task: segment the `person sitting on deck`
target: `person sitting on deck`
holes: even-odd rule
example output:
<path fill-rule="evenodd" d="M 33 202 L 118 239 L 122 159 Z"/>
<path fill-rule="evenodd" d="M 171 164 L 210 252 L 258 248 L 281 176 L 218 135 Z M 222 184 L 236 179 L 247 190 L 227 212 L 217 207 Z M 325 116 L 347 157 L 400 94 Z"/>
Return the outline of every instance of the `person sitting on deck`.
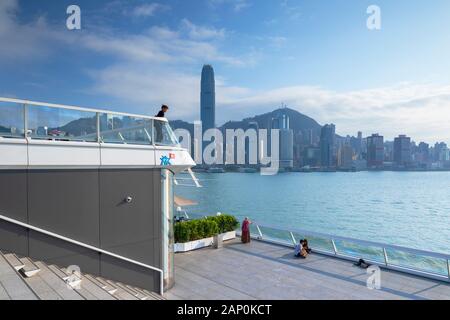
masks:
<path fill-rule="evenodd" d="M 305 248 L 304 245 L 304 240 L 302 239 L 295 247 L 295 257 L 302 258 L 306 259 L 305 258 L 307 257 L 308 253 Z"/>
<path fill-rule="evenodd" d="M 303 241 L 303 246 L 308 254 L 310 254 L 312 251 L 313 250 L 309 248 L 308 241 L 309 240 L 305 239 Z"/>

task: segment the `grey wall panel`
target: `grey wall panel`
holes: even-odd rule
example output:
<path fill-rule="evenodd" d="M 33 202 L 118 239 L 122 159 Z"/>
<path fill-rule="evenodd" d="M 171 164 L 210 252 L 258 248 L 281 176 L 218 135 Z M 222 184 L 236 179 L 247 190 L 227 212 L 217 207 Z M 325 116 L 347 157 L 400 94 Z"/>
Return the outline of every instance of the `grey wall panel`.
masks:
<path fill-rule="evenodd" d="M 100 254 L 64 241 L 47 236 L 30 230 L 29 233 L 29 256 L 34 259 L 40 260 L 63 267 L 67 267 L 71 265 L 78 265 L 83 273 L 100 274 Z"/>
<path fill-rule="evenodd" d="M 122 282 L 131 285 L 157 292 L 159 292 L 159 273 L 139 266 L 104 255 L 101 255 L 101 273 L 102 277 Z"/>
<path fill-rule="evenodd" d="M 26 223 L 28 218 L 27 215 L 27 170 L 0 170 L 0 214 L 4 215 L 9 217 Z"/>
<path fill-rule="evenodd" d="M 30 224 L 67 237 L 99 247 L 99 198 L 98 183 L 99 175 L 98 170 L 30 170 L 29 173 L 28 183 L 29 187 L 28 198 L 29 209 L 28 214 Z"/>
<path fill-rule="evenodd" d="M 161 170 L 153 170 L 153 193 L 155 201 L 153 203 L 153 213 L 154 211 L 153 220 L 153 224 L 155 239 L 155 246 L 153 250 L 153 258 L 155 262 L 155 266 L 162 268 L 162 215 L 162 186 L 161 181 L 162 177 L 161 174 Z"/>
<path fill-rule="evenodd" d="M 0 250 L 4 252 L 10 252 L 15 253 L 22 256 L 28 256 L 29 253 L 28 248 L 28 231 L 24 228 L 10 223 L 5 221 L 0 221 Z"/>
<path fill-rule="evenodd" d="M 154 265 L 154 244 L 155 238 L 154 215 L 159 213 L 154 213 L 153 179 L 154 175 L 153 170 L 102 170 L 100 173 L 100 238 L 101 248 L 150 265 Z M 129 196 L 133 199 L 131 203 L 127 203 L 123 200 Z"/>

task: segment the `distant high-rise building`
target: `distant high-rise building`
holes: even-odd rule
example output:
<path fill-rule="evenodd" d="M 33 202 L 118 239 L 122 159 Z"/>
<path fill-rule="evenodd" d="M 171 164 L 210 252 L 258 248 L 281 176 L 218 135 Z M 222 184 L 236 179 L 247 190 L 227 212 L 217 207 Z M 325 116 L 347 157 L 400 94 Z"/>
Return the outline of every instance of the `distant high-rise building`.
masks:
<path fill-rule="evenodd" d="M 335 167 L 335 156 L 336 158 L 335 151 L 335 124 L 328 124 L 321 128 L 320 145 L 321 160 L 320 162 L 322 167 L 328 168 Z"/>
<path fill-rule="evenodd" d="M 339 148 L 338 157 L 338 165 L 341 169 L 345 169 L 347 170 L 352 169 L 353 163 L 353 148 L 348 144 L 344 144 Z"/>
<path fill-rule="evenodd" d="M 201 100 L 200 104 L 201 110 L 201 119 L 203 127 L 203 131 L 210 129 L 216 128 L 215 117 L 215 106 L 216 108 L 215 99 L 215 81 L 214 70 L 211 65 L 205 65 L 202 70 L 201 83 Z"/>
<path fill-rule="evenodd" d="M 376 167 L 378 168 L 383 166 L 384 158 L 384 137 L 379 135 L 380 134 L 373 134 L 372 136 L 368 137 L 367 138 L 367 166 L 370 168 Z"/>
<path fill-rule="evenodd" d="M 430 162 L 430 157 L 429 144 L 428 144 L 424 142 L 420 142 L 417 148 L 416 154 L 416 158 L 415 160 L 419 163 L 421 167 L 427 168 L 429 166 Z"/>
<path fill-rule="evenodd" d="M 272 129 L 279 129 L 279 152 L 280 168 L 292 168 L 294 155 L 293 153 L 294 149 L 294 137 L 293 130 L 290 129 L 290 117 L 283 112 L 280 112 L 272 121 Z"/>
<path fill-rule="evenodd" d="M 399 137 L 395 138 L 394 143 L 394 163 L 398 166 L 406 166 L 410 165 L 412 160 L 411 153 L 411 138 L 410 138 L 405 135 L 400 135 Z"/>
<path fill-rule="evenodd" d="M 434 151 L 433 158 L 434 161 L 442 161 L 442 159 L 446 157 L 446 154 L 448 149 L 447 144 L 446 144 L 443 142 L 439 143 L 436 143 L 434 147 Z"/>

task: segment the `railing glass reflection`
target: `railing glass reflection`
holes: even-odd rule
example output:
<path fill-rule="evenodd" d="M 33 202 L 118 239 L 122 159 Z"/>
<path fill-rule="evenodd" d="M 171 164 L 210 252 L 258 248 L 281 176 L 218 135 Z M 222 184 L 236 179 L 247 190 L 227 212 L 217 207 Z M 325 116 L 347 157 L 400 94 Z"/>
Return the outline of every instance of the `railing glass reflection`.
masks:
<path fill-rule="evenodd" d="M 36 106 L 27 106 L 27 122 L 28 136 L 34 139 L 65 141 L 72 141 L 93 142 L 97 141 L 97 119 L 96 114 L 97 113 L 65 109 Z"/>
<path fill-rule="evenodd" d="M 302 239 L 307 238 L 310 247 L 317 252 L 355 260 L 362 258 L 370 262 L 393 269 L 424 276 L 450 281 L 450 255 L 385 244 L 324 234 L 320 233 L 290 229 L 264 225 L 254 222 L 251 226 L 252 236 L 260 240 L 285 245 L 292 247 Z"/>
<path fill-rule="evenodd" d="M 22 138 L 26 136 L 32 139 L 62 141 L 93 142 L 139 145 L 150 145 L 179 147 L 179 143 L 168 122 L 164 119 L 142 116 L 137 116 L 76 107 L 54 105 L 24 101 L 20 104 L 21 100 L 0 98 L 0 137 L 7 138 Z"/>
<path fill-rule="evenodd" d="M 152 145 L 152 120 L 127 116 L 123 116 L 110 114 L 100 114 L 100 133 L 101 141 L 105 143 L 131 144 L 148 145 Z"/>
<path fill-rule="evenodd" d="M 19 104 L 4 102 L 0 102 L 0 137 L 11 138 L 24 138 L 24 126 L 25 122 L 24 117 L 24 106 Z"/>

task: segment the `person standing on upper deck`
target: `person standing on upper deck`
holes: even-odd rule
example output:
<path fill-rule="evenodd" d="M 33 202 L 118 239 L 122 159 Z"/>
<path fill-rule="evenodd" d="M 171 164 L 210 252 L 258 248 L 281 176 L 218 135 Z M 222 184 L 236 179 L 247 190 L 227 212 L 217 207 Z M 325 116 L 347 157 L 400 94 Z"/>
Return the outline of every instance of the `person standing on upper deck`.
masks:
<path fill-rule="evenodd" d="M 163 105 L 162 104 L 161 109 L 155 117 L 164 118 L 165 118 L 165 113 L 168 112 L 169 108 L 167 105 Z"/>
<path fill-rule="evenodd" d="M 154 125 L 156 132 L 156 143 L 162 143 L 163 141 L 163 133 L 162 126 L 161 122 L 157 121 L 155 121 L 155 125 Z M 165 114 L 168 112 L 169 108 L 167 105 L 163 105 L 162 104 L 161 109 L 155 117 L 160 118 L 166 118 Z"/>

